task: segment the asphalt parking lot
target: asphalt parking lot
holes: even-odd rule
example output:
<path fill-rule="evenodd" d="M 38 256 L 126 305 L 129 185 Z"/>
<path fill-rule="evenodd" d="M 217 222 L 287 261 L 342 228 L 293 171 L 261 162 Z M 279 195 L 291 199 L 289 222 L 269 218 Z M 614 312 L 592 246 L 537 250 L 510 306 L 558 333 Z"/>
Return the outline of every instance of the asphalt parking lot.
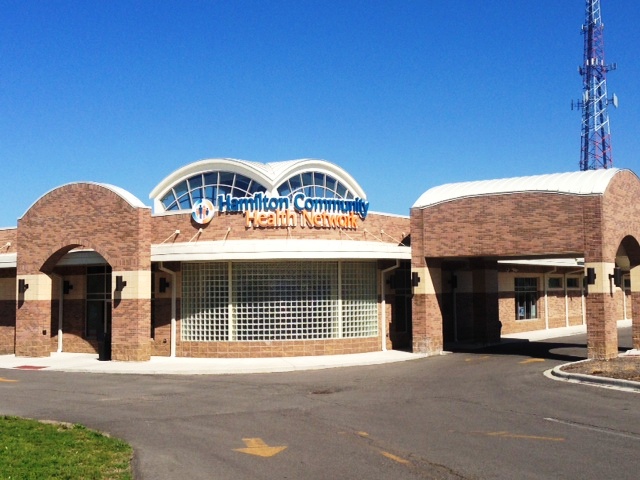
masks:
<path fill-rule="evenodd" d="M 0 410 L 2 414 L 80 423 L 128 440 L 135 448 L 135 479 L 356 478 L 451 479 L 636 478 L 640 467 L 640 396 L 633 393 L 553 381 L 542 374 L 551 367 L 587 356 L 584 334 L 531 342 L 515 342 L 492 348 L 385 364 L 290 372 L 218 375 L 104 374 L 15 369 L 0 369 Z M 630 329 L 620 329 L 620 348 L 630 348 Z"/>

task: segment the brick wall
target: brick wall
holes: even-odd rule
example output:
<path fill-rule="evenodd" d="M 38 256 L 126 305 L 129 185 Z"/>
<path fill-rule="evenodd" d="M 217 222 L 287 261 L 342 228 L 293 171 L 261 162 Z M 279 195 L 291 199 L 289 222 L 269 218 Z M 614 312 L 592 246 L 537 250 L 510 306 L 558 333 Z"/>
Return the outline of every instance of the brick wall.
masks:
<path fill-rule="evenodd" d="M 0 253 L 15 253 L 17 245 L 17 228 L 0 228 Z M 6 243 L 10 243 L 11 245 L 5 247 Z"/>
<path fill-rule="evenodd" d="M 583 252 L 585 247 L 584 209 L 592 198 L 544 193 L 522 193 L 507 195 L 498 195 L 461 199 L 422 209 L 415 208 L 411 210 L 411 229 L 412 246 L 417 248 L 415 254 L 427 257 L 506 257 L 523 255 L 575 254 Z M 562 226 L 562 235 L 558 231 L 558 226 Z"/>
<path fill-rule="evenodd" d="M 189 213 L 155 216 L 151 218 L 151 244 L 157 244 L 164 243 L 169 237 L 169 242 L 177 243 L 190 241 L 197 233 L 200 227 L 203 232 L 195 238 L 199 241 L 243 240 L 285 239 L 308 239 L 362 241 L 380 241 L 396 244 L 400 244 L 409 234 L 410 227 L 409 218 L 383 214 L 371 213 L 363 220 L 359 220 L 357 230 L 345 230 L 322 228 L 311 228 L 298 226 L 289 228 L 246 228 L 244 216 L 240 213 L 224 213 L 215 217 L 208 225 L 202 226 L 193 222 Z M 176 230 L 180 230 L 180 234 L 174 237 L 170 237 Z"/>
<path fill-rule="evenodd" d="M 132 207 L 123 197 L 98 184 L 78 183 L 59 187 L 40 198 L 19 221 L 17 231 L 18 277 L 39 275 L 53 273 L 57 262 L 70 250 L 77 247 L 91 248 L 103 256 L 116 272 L 150 272 L 150 257 L 151 219 L 149 209 Z M 149 359 L 150 303 L 142 281 L 140 292 L 133 292 L 134 296 L 143 295 L 139 298 L 123 299 L 121 305 L 113 309 L 113 319 L 112 358 L 124 360 L 144 360 Z M 51 287 L 48 293 L 41 289 L 38 294 L 44 300 L 35 300 L 29 290 L 25 294 L 24 302 L 18 304 L 16 320 L 16 354 L 31 356 L 47 355 L 55 343 L 50 329 L 56 320 L 52 310 L 55 293 Z M 83 350 L 93 348 L 92 343 L 79 341 L 80 335 L 71 334 L 69 347 Z M 42 325 L 46 325 L 47 335 L 35 335 L 39 331 L 43 330 Z M 130 294 L 135 286 L 130 286 L 126 294 Z"/>

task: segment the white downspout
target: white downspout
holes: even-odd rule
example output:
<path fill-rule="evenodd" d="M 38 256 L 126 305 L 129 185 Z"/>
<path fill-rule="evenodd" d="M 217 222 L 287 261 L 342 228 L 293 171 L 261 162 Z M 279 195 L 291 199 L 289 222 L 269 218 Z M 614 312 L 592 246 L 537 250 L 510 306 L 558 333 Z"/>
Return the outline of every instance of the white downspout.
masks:
<path fill-rule="evenodd" d="M 59 280 L 59 298 L 58 319 L 57 342 L 57 353 L 61 353 L 63 350 L 63 308 L 64 288 L 64 284 L 63 277 L 58 274 L 51 273 L 51 276 Z"/>
<path fill-rule="evenodd" d="M 563 277 L 564 294 L 565 302 L 565 327 L 569 327 L 570 326 L 569 317 L 569 306 L 568 293 L 567 278 L 567 274 L 568 273 L 564 272 Z"/>
<path fill-rule="evenodd" d="M 176 318 L 177 293 L 176 276 L 176 272 L 164 267 L 163 262 L 159 262 L 159 270 L 168 274 L 171 276 L 171 311 L 170 340 L 170 357 L 176 357 Z"/>
<path fill-rule="evenodd" d="M 548 275 L 555 273 L 557 271 L 557 267 L 554 267 L 552 270 L 543 274 L 544 289 L 545 305 L 545 330 L 549 330 L 549 310 L 548 287 Z"/>
<path fill-rule="evenodd" d="M 387 351 L 387 344 L 386 340 L 387 332 L 386 307 L 385 284 L 385 275 L 389 272 L 396 269 L 400 267 L 400 261 L 396 259 L 396 264 L 386 269 L 381 270 L 381 281 L 380 285 L 381 297 L 382 319 L 382 351 Z"/>

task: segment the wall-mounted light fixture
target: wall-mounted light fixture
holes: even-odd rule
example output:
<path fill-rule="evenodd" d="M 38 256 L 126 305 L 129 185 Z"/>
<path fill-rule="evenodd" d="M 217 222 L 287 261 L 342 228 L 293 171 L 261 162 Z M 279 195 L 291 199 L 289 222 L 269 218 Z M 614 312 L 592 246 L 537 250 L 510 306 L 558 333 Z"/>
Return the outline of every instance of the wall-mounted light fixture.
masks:
<path fill-rule="evenodd" d="M 159 281 L 159 291 L 160 293 L 164 293 L 170 286 L 170 282 L 169 282 L 165 279 L 167 278 L 161 277 Z"/>
<path fill-rule="evenodd" d="M 128 282 L 124 281 L 122 276 L 116 276 L 116 285 L 115 290 L 118 292 L 122 292 L 127 283 Z"/>
<path fill-rule="evenodd" d="M 412 272 L 411 277 L 411 283 L 412 287 L 416 287 L 418 286 L 420 282 L 420 278 L 417 272 Z"/>
<path fill-rule="evenodd" d="M 587 269 L 587 274 L 586 276 L 588 285 L 594 285 L 595 283 L 596 277 L 595 268 L 589 267 Z"/>
<path fill-rule="evenodd" d="M 18 286 L 18 290 L 20 294 L 24 294 L 29 287 L 29 286 L 24 279 L 19 279 Z"/>
<path fill-rule="evenodd" d="M 621 268 L 617 267 L 615 267 L 613 273 L 614 274 L 609 274 L 609 280 L 613 279 L 615 287 L 621 287 L 622 283 L 622 272 Z"/>
<path fill-rule="evenodd" d="M 73 288 L 73 285 L 68 280 L 64 280 L 63 283 L 63 293 L 64 295 L 68 295 Z"/>

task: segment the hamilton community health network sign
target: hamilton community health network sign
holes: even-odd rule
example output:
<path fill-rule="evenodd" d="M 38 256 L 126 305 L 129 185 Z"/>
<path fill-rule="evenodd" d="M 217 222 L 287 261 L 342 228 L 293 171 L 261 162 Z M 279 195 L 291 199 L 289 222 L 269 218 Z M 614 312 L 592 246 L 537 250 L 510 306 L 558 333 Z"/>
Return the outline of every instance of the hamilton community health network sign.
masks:
<path fill-rule="evenodd" d="M 233 197 L 229 195 L 217 195 L 217 207 L 218 213 L 244 213 L 246 228 L 258 227 L 271 228 L 302 227 L 356 229 L 358 224 L 358 220 L 366 218 L 369 207 L 369 202 L 358 197 L 351 199 L 308 197 L 301 193 L 295 194 L 292 198 L 286 197 L 269 197 L 262 193 L 257 193 L 252 197 Z M 209 199 L 203 199 L 194 203 L 192 210 L 192 219 L 199 224 L 208 224 L 215 215 L 215 207 Z"/>

